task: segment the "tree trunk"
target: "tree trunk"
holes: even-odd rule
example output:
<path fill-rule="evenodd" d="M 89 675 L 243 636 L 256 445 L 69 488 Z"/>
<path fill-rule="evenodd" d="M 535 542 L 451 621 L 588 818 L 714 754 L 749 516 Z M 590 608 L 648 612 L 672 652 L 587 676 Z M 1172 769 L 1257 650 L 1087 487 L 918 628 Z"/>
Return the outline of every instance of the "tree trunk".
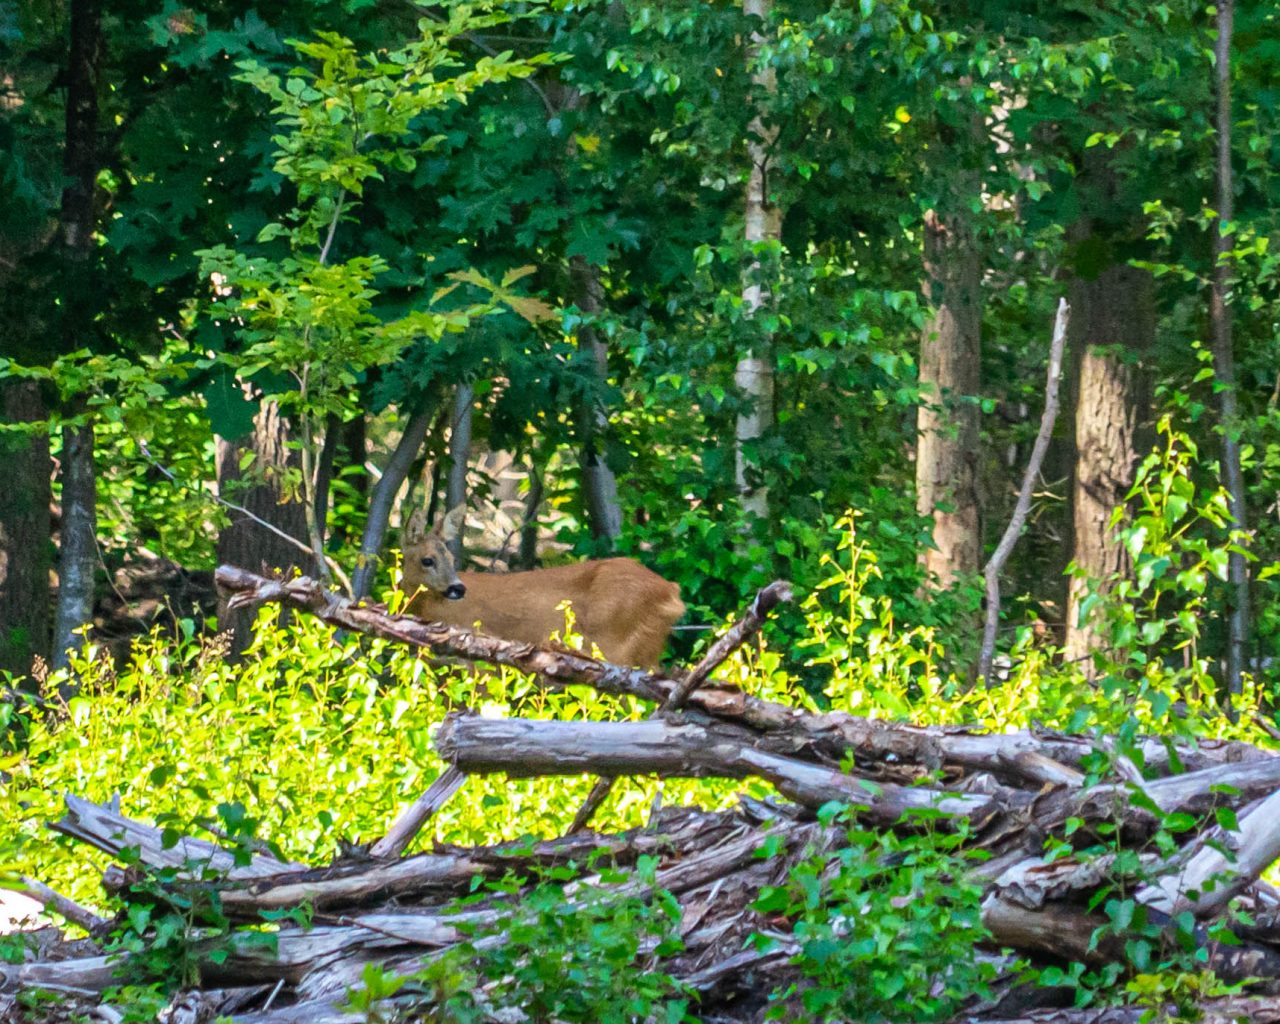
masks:
<path fill-rule="evenodd" d="M 925 218 L 924 265 L 924 292 L 932 311 L 922 336 L 919 377 L 924 402 L 919 408 L 916 467 L 917 508 L 921 516 L 931 519 L 934 546 L 925 550 L 922 561 L 928 575 L 944 588 L 978 571 L 982 550 L 977 475 L 979 439 L 979 408 L 975 401 L 980 386 L 981 266 L 972 232 L 961 216 L 940 217 L 931 211 Z"/>
<path fill-rule="evenodd" d="M 1109 524 L 1113 510 L 1123 503 L 1142 451 L 1140 432 L 1148 414 L 1149 385 L 1140 360 L 1155 341 L 1154 282 L 1148 271 L 1113 263 L 1092 280 L 1075 279 L 1071 285 L 1072 326 L 1078 360 L 1075 421 L 1076 458 L 1072 496 L 1074 564 L 1091 579 L 1103 583 L 1116 574 L 1130 570 L 1129 556 Z M 1106 641 L 1093 622 L 1079 623 L 1080 605 L 1087 592 L 1088 581 L 1075 575 L 1069 585 L 1066 645 L 1066 659 L 1081 662 L 1086 672 L 1092 672 L 1089 653 L 1106 648 Z"/>
<path fill-rule="evenodd" d="M 361 544 L 361 551 L 353 577 L 353 596 L 357 601 L 369 596 L 376 576 L 378 562 L 396 495 L 408 474 L 431 425 L 431 412 L 424 406 L 411 416 L 373 492 Z"/>
<path fill-rule="evenodd" d="M 331 502 L 331 492 L 337 451 L 343 427 L 340 417 L 331 413 L 326 419 L 324 437 L 317 462 L 314 491 L 314 516 L 319 529 L 322 543 L 327 537 L 328 518 Z"/>
<path fill-rule="evenodd" d="M 535 568 L 538 563 L 538 512 L 543 500 L 544 492 L 543 474 L 535 453 L 530 455 L 528 480 L 529 489 L 526 499 L 523 519 L 520 530 L 520 538 L 517 558 L 512 570 L 527 570 Z"/>
<path fill-rule="evenodd" d="M 301 500 L 291 500 L 285 489 L 287 472 L 299 470 L 299 452 L 289 448 L 289 425 L 274 400 L 262 400 L 252 433 L 236 442 L 217 439 L 217 476 L 220 495 L 304 544 L 307 537 L 306 515 Z M 303 551 L 248 517 L 233 511 L 229 522 L 219 535 L 216 554 L 220 563 L 237 565 L 256 571 L 281 570 L 287 575 L 295 568 L 307 575 L 314 572 L 314 562 Z M 242 652 L 251 639 L 252 610 L 228 610 L 224 599 L 219 602 L 219 621 L 223 629 L 232 632 L 232 652 Z M 239 463 L 248 452 L 254 457 L 243 473 Z"/>
<path fill-rule="evenodd" d="M 96 531 L 96 499 L 93 426 L 64 426 L 61 458 L 62 504 L 59 563 L 59 592 L 53 637 L 52 664 L 56 669 L 68 665 L 68 651 L 83 646 L 84 640 L 76 633 L 92 622 L 96 568 L 98 561 Z"/>
<path fill-rule="evenodd" d="M 1213 236 L 1214 271 L 1210 309 L 1215 374 L 1220 388 L 1220 410 L 1223 432 L 1223 476 L 1236 529 L 1246 531 L 1248 519 L 1239 441 L 1235 434 L 1238 417 L 1231 314 L 1226 304 L 1232 276 L 1232 236 L 1223 231 L 1233 218 L 1233 192 L 1230 66 L 1233 26 L 1234 0 L 1219 0 L 1217 7 L 1217 36 L 1215 51 L 1217 106 L 1216 122 L 1217 144 L 1217 214 Z M 1234 550 L 1229 557 L 1229 596 L 1226 680 L 1229 692 L 1237 694 L 1242 690 L 1242 672 L 1246 661 L 1249 624 L 1249 572 L 1244 556 Z"/>
<path fill-rule="evenodd" d="M 24 676 L 30 673 L 35 655 L 48 659 L 50 622 L 49 587 L 51 519 L 50 513 L 52 465 L 47 432 L 43 429 L 26 437 L 0 435 L 0 475 L 7 483 L 0 491 L 0 670 Z M 7 424 L 40 423 L 48 418 L 38 383 L 14 378 L 0 382 L 0 418 Z"/>
<path fill-rule="evenodd" d="M 578 429 L 580 433 L 583 501 L 589 528 L 593 538 L 606 543 L 611 550 L 620 533 L 622 520 L 616 477 L 607 461 L 608 417 L 600 402 L 584 401 L 578 412 Z M 574 302 L 585 315 L 599 314 L 603 305 L 603 290 L 598 269 L 579 256 L 572 258 L 570 273 Z M 597 387 L 603 389 L 608 377 L 607 347 L 593 325 L 583 325 L 578 332 L 579 345 L 590 353 Z"/>
<path fill-rule="evenodd" d="M 769 520 L 768 486 L 761 476 L 758 456 L 751 450 L 774 422 L 774 378 L 771 334 L 762 331 L 752 344 L 750 352 L 738 359 L 735 369 L 735 383 L 747 407 L 738 415 L 735 430 L 735 480 L 742 509 L 747 515 Z M 744 239 L 749 249 L 766 242 L 780 243 L 782 211 L 769 200 L 767 176 L 769 152 L 778 131 L 757 114 L 749 125 L 747 148 L 751 164 L 745 198 Z M 760 260 L 753 258 L 747 272 L 742 293 L 744 317 L 751 319 L 766 301 Z M 756 69 L 754 65 L 763 37 L 754 28 L 748 46 L 748 62 L 752 65 L 751 80 L 755 89 L 770 94 L 777 90 L 776 75 L 772 67 Z M 772 0 L 743 0 L 743 15 L 758 17 L 766 27 L 772 12 Z"/>
<path fill-rule="evenodd" d="M 66 353 L 93 344 L 95 288 L 92 281 L 96 213 L 95 194 L 98 165 L 98 73 L 101 53 L 100 0 L 73 0 L 70 9 L 70 35 L 66 82 L 65 145 L 63 167 L 66 183 L 61 197 L 62 267 L 61 347 Z M 67 665 L 67 649 L 80 643 L 75 633 L 92 622 L 96 562 L 96 498 L 94 480 L 92 423 L 64 427 L 62 460 L 63 508 L 59 562 L 59 591 L 51 661 L 56 668 Z M 84 413 L 80 403 L 72 402 L 73 411 Z"/>
<path fill-rule="evenodd" d="M 470 383 L 458 384 L 454 397 L 451 420 L 449 472 L 446 483 L 446 512 L 451 511 L 461 505 L 465 506 L 468 500 L 467 477 L 472 438 L 474 390 Z M 457 567 L 461 567 L 463 563 L 463 530 L 459 532 L 447 543 Z"/>

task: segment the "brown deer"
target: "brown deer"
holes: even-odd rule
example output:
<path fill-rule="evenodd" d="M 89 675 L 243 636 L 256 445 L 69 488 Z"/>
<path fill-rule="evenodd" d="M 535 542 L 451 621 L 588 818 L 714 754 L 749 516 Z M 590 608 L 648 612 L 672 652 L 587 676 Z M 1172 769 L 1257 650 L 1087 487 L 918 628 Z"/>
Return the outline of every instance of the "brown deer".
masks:
<path fill-rule="evenodd" d="M 409 597 L 408 612 L 421 619 L 470 628 L 513 641 L 542 644 L 566 624 L 561 604 L 571 603 L 577 632 L 583 636 L 588 651 L 594 643 L 609 662 L 646 668 L 656 668 L 672 627 L 685 611 L 678 587 L 632 559 L 618 557 L 514 573 L 458 572 L 448 546 L 462 528 L 466 508 L 458 506 L 433 529 L 427 530 L 425 509 L 417 511 L 406 524 L 402 538 L 404 565 L 401 588 Z"/>

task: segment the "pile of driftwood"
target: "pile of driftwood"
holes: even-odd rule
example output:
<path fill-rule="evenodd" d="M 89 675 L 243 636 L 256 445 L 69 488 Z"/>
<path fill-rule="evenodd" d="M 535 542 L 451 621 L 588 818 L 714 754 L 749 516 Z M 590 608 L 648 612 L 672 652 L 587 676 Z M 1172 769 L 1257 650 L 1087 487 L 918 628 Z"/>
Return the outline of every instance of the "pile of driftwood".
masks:
<path fill-rule="evenodd" d="M 782 884 L 796 859 L 839 849 L 846 826 L 825 824 L 813 812 L 833 800 L 856 807 L 861 821 L 876 828 L 912 829 L 913 811 L 930 810 L 934 828 L 963 822 L 969 843 L 987 854 L 972 870 L 985 889 L 982 914 L 992 962 L 1008 972 L 992 997 L 957 1019 L 1072 1022 L 1139 1021 L 1148 1008 L 1069 1009 L 1070 995 L 1017 985 L 1014 961 L 1103 964 L 1124 960 L 1127 936 L 1093 908 L 1095 894 L 1117 882 L 1145 906 L 1147 922 L 1192 929 L 1200 962 L 1241 993 L 1202 1001 L 1203 1020 L 1280 1022 L 1280 894 L 1260 877 L 1280 855 L 1280 757 L 1242 743 L 1144 741 L 1141 770 L 1101 739 L 1033 732 L 997 735 L 801 711 L 712 683 L 710 673 L 789 593 L 784 583 L 763 589 L 749 610 L 690 671 L 664 676 L 604 663 L 565 648 L 516 644 L 351 603 L 306 578 L 280 582 L 224 566 L 217 581 L 241 605 L 271 601 L 314 614 L 336 627 L 399 640 L 441 657 L 514 666 L 553 688 L 577 683 L 650 700 L 657 710 L 647 721 L 570 722 L 450 715 L 435 738 L 448 768 L 380 839 L 323 868 L 282 862 L 263 849 L 247 861 L 196 837 L 166 845 L 160 831 L 72 795 L 54 829 L 123 859 L 103 874 L 106 890 L 121 893 L 136 883 L 140 866 L 171 869 L 168 886 L 218 888 L 223 913 L 245 928 L 203 959 L 197 943 L 199 986 L 177 998 L 161 1019 L 194 1024 L 220 1016 L 248 1024 L 409 1019 L 430 995 L 406 987 L 370 1014 L 350 1002 L 370 961 L 390 975 L 411 974 L 467 938 L 466 924 L 498 919 L 505 896 L 455 912 L 454 901 L 475 890 L 475 879 L 576 864 L 583 875 L 565 886 L 569 901 L 603 850 L 611 867 L 657 857 L 656 887 L 678 900 L 683 950 L 661 966 L 698 995 L 697 1014 L 704 1021 L 761 1020 L 770 994 L 800 983 L 788 920 L 751 909 L 762 887 Z M 591 773 L 601 779 L 567 835 L 537 843 L 403 853 L 426 821 L 474 773 L 522 776 Z M 745 798 L 734 812 L 658 809 L 646 828 L 604 836 L 585 828 L 614 777 L 641 774 L 765 779 L 786 799 L 764 802 Z M 0 966 L 0 994 L 42 988 L 90 1002 L 119 980 L 119 965 L 89 946 L 53 945 L 24 964 Z M 1065 837 L 1082 852 L 1103 837 L 1140 853 L 1141 870 L 1113 856 L 1046 854 L 1046 840 Z M 100 938 L 112 925 L 32 882 L 35 895 Z M 284 920 L 273 943 L 261 942 L 263 913 L 307 907 L 307 926 Z M 1184 815 L 1176 847 L 1148 842 L 1174 812 Z M 1249 912 L 1228 943 L 1218 927 L 1229 907 Z M 1112 766 L 1109 777 L 1089 779 L 1081 768 L 1102 752 Z M 645 895 L 651 888 L 635 880 L 616 884 L 619 897 Z M 495 1012 L 494 1020 L 524 1020 L 517 1006 Z M 97 1007 L 98 1019 L 115 1020 L 109 1007 Z"/>

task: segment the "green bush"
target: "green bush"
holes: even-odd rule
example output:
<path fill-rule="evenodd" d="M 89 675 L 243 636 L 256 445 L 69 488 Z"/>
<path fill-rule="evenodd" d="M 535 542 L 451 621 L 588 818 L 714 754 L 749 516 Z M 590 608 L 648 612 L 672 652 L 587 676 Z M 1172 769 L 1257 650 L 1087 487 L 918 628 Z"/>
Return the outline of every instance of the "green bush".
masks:
<path fill-rule="evenodd" d="M 794 961 L 805 980 L 784 992 L 776 993 L 769 1019 L 888 1021 L 934 1021 L 950 1018 L 969 997 L 985 995 L 995 972 L 991 963 L 978 959 L 976 945 L 987 936 L 980 919 L 982 885 L 968 876 L 982 855 L 960 849 L 968 837 L 963 830 L 946 831 L 927 828 L 919 835 L 870 832 L 851 825 L 841 849 L 810 854 L 790 869 L 787 884 L 764 890 L 754 906 L 757 911 L 788 916 L 799 952 Z M 819 815 L 826 823 L 853 818 L 848 809 L 832 804 Z M 913 824 L 928 825 L 928 815 L 919 815 Z M 794 1015 L 796 1001 L 805 1010 L 802 1019 Z M 768 948 L 772 940 L 758 936 L 757 943 Z"/>

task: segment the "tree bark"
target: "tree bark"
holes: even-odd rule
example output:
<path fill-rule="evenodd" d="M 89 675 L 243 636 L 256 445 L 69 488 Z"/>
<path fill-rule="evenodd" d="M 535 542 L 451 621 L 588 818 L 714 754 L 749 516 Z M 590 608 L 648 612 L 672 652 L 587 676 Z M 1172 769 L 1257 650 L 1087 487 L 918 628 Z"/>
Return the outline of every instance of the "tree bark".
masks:
<path fill-rule="evenodd" d="M 318 527 L 322 544 L 328 536 L 327 527 L 331 501 L 330 498 L 337 451 L 343 427 L 341 419 L 334 413 L 326 418 L 324 437 L 317 461 L 314 491 L 314 517 Z"/>
<path fill-rule="evenodd" d="M 607 544 L 611 550 L 621 532 L 622 519 L 616 477 L 607 461 L 609 419 L 601 403 L 587 399 L 578 411 L 578 427 L 581 438 L 580 460 L 582 471 L 583 504 L 592 537 Z M 584 315 L 597 315 L 603 307 L 603 290 L 598 269 L 579 256 L 572 258 L 570 272 L 573 300 Z M 603 390 L 608 378 L 607 346 L 593 324 L 584 324 L 578 331 L 579 346 L 588 350 L 597 388 Z"/>
<path fill-rule="evenodd" d="M 751 450 L 774 423 L 774 377 L 771 333 L 762 331 L 736 363 L 734 380 L 746 407 L 737 417 L 735 432 L 735 480 L 741 506 L 746 515 L 769 520 L 769 495 L 758 458 Z M 744 240 L 749 249 L 769 242 L 781 244 L 782 210 L 770 201 L 767 177 L 769 153 L 777 134 L 777 127 L 767 124 L 762 115 L 756 114 L 749 123 L 747 145 L 750 167 L 745 197 Z M 767 300 L 767 292 L 761 280 L 762 268 L 759 258 L 752 258 L 746 274 L 742 291 L 743 317 L 751 321 Z M 754 68 L 763 36 L 754 28 L 746 51 L 754 90 L 768 94 L 777 92 L 776 73 L 772 67 Z M 760 18 L 762 28 L 768 24 L 774 0 L 743 0 L 744 16 Z"/>
<path fill-rule="evenodd" d="M 451 420 L 449 473 L 446 484 L 446 510 L 451 511 L 460 505 L 466 506 L 468 499 L 467 476 L 472 439 L 474 389 L 470 383 L 458 384 L 454 397 Z M 459 530 L 457 534 L 447 542 L 456 566 L 461 569 L 463 562 L 463 531 Z"/>
<path fill-rule="evenodd" d="M 1210 304 L 1214 367 L 1220 390 L 1220 408 L 1223 443 L 1222 457 L 1224 481 L 1228 494 L 1230 510 L 1237 530 L 1247 530 L 1248 516 L 1237 427 L 1238 411 L 1233 345 L 1233 324 L 1227 301 L 1233 270 L 1231 254 L 1233 239 L 1227 228 L 1233 219 L 1233 190 L 1230 64 L 1235 0 L 1219 0 L 1217 7 L 1217 39 L 1215 44 L 1217 167 L 1217 215 L 1213 237 L 1214 272 Z M 1242 691 L 1242 673 L 1246 664 L 1250 611 L 1248 567 L 1243 554 L 1233 551 L 1229 555 L 1228 573 L 1230 586 L 1226 675 L 1228 690 L 1235 695 Z"/>
<path fill-rule="evenodd" d="M 94 585 L 98 560 L 96 533 L 96 495 L 94 453 L 94 432 L 91 423 L 78 426 L 69 425 L 63 428 L 61 518 L 59 564 L 59 593 L 54 628 L 52 663 L 54 668 L 67 667 L 69 651 L 82 647 L 85 641 L 78 632 L 92 622 L 94 599 Z"/>
<path fill-rule="evenodd" d="M 1114 509 L 1123 503 L 1142 452 L 1141 432 L 1149 416 L 1150 386 L 1142 361 L 1154 342 L 1156 322 L 1153 277 L 1146 271 L 1129 266 L 1124 258 L 1113 251 L 1129 237 L 1142 237 L 1129 211 L 1115 208 L 1116 181 L 1107 155 L 1090 150 L 1078 186 L 1092 210 L 1074 230 L 1078 251 L 1106 261 L 1103 266 L 1079 266 L 1070 286 L 1072 348 L 1075 358 L 1075 460 L 1072 492 L 1073 562 L 1088 579 L 1074 575 L 1069 584 L 1065 656 L 1093 674 L 1092 652 L 1106 650 L 1107 642 L 1094 621 L 1080 623 L 1080 607 L 1092 579 L 1105 589 L 1111 576 L 1129 571 L 1130 559 L 1109 523 Z"/>
<path fill-rule="evenodd" d="M 299 469 L 299 451 L 289 448 L 290 428 L 275 400 L 263 400 L 251 434 L 235 442 L 219 438 L 217 445 L 217 480 L 221 495 L 305 544 L 308 535 L 305 511 L 300 500 L 291 500 L 285 489 L 285 474 Z M 241 566 L 256 571 L 313 572 L 311 561 L 302 551 L 241 514 L 231 511 L 229 524 L 220 532 L 216 548 L 219 562 Z M 222 629 L 232 632 L 232 652 L 242 652 L 251 639 L 252 613 L 232 609 L 219 600 L 219 619 Z M 249 452 L 254 458 L 244 472 L 239 462 Z"/>
<path fill-rule="evenodd" d="M 981 265 L 972 230 L 962 215 L 940 216 L 931 211 L 925 218 L 924 264 L 925 272 L 924 294 L 932 310 L 922 336 L 919 377 L 924 404 L 919 407 L 916 468 L 918 514 L 932 521 L 933 546 L 925 550 L 922 561 L 929 577 L 945 588 L 979 571 L 982 549 L 978 488 L 979 408 L 975 401 L 980 385 L 981 325 Z"/>
<path fill-rule="evenodd" d="M 0 490 L 0 670 L 23 676 L 30 674 L 35 655 L 48 659 L 50 622 L 50 511 L 52 466 L 47 431 L 43 429 L 28 436 L 0 435 L 0 476 L 6 483 Z M 0 418 L 7 424 L 38 424 L 48 418 L 38 383 L 14 378 L 0 382 Z"/>
<path fill-rule="evenodd" d="M 407 476 L 429 430 L 432 422 L 431 412 L 425 406 L 411 416 L 373 492 L 356 568 L 353 577 L 353 599 L 361 600 L 369 596 L 377 571 L 378 562 L 396 495 Z"/>
<path fill-rule="evenodd" d="M 529 490 L 526 497 L 524 514 L 521 526 L 518 552 L 515 562 L 512 566 L 513 571 L 534 569 L 538 562 L 538 511 L 542 503 L 544 492 L 543 474 L 535 452 L 530 455 L 528 480 Z"/>
<path fill-rule="evenodd" d="M 63 166 L 66 182 L 61 198 L 62 263 L 61 347 L 65 353 L 93 344 L 95 296 L 99 293 L 93 282 L 96 177 L 98 170 L 98 76 L 101 53 L 101 9 L 99 0 L 73 0 L 70 9 L 70 34 L 67 72 L 66 135 Z M 67 650 L 82 643 L 75 634 L 92 622 L 96 562 L 96 497 L 94 479 L 92 423 L 64 427 L 62 460 L 63 510 L 59 559 L 59 589 L 51 661 L 56 668 L 67 665 Z M 83 414 L 82 402 L 72 401 L 71 410 Z"/>

